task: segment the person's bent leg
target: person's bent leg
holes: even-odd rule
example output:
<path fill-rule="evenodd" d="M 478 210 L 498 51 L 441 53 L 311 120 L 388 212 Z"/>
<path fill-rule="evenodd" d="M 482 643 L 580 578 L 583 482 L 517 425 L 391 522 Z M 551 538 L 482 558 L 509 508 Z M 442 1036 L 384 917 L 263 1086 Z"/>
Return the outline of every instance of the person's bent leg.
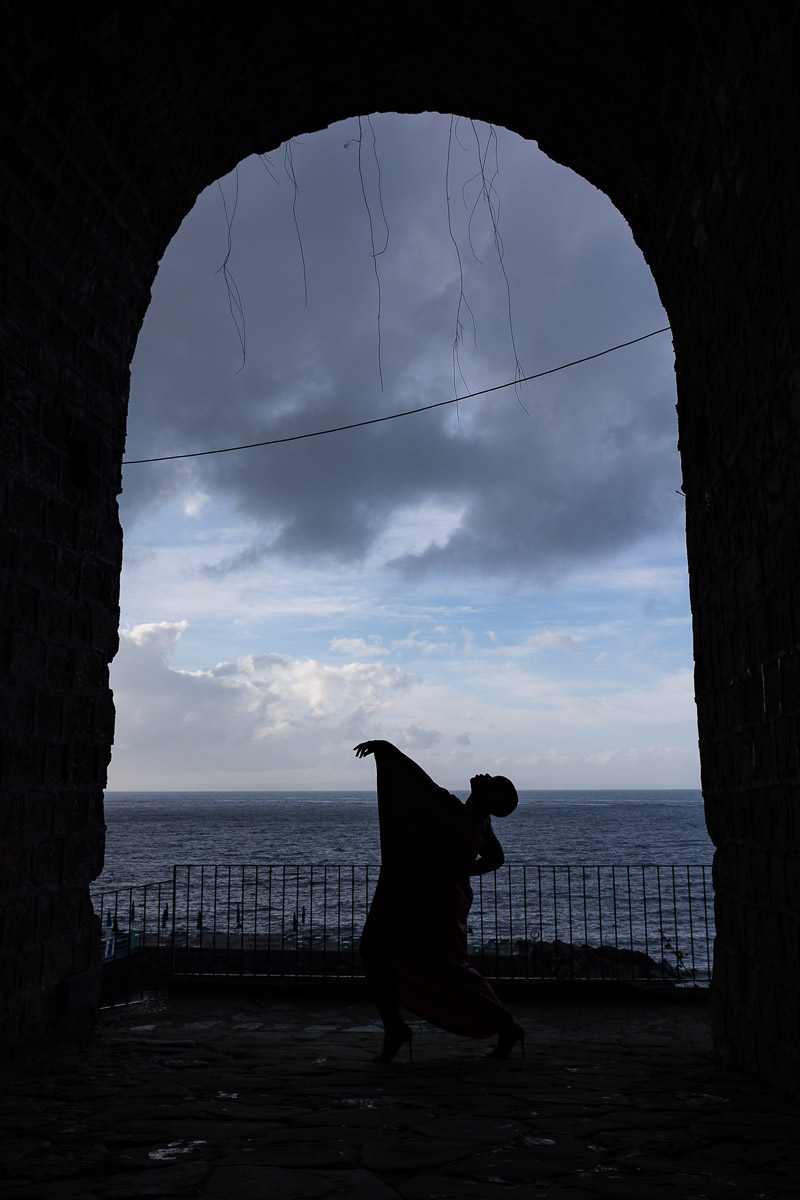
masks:
<path fill-rule="evenodd" d="M 381 1053 L 375 1057 L 374 1061 L 389 1062 L 403 1044 L 408 1043 L 410 1054 L 412 1032 L 403 1019 L 399 1007 L 396 977 L 390 962 L 383 954 L 374 951 L 371 946 L 362 939 L 360 951 L 367 981 L 384 1028 L 384 1044 Z"/>

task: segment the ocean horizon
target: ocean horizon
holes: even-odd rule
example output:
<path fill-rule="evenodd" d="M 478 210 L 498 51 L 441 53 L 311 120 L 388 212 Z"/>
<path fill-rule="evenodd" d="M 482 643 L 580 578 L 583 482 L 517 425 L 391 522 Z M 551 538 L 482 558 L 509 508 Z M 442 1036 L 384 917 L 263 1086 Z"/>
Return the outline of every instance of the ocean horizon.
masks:
<path fill-rule="evenodd" d="M 376 864 L 380 862 L 376 794 L 373 788 L 317 791 L 106 791 L 106 865 L 91 889 L 101 891 L 171 879 L 173 866 L 190 863 L 331 864 Z M 702 795 L 699 789 L 570 789 L 520 789 L 520 806 L 510 818 L 494 822 L 508 864 L 563 865 L 709 864 L 714 851 L 704 821 Z M 456 790 L 454 794 L 465 800 L 468 792 Z"/>

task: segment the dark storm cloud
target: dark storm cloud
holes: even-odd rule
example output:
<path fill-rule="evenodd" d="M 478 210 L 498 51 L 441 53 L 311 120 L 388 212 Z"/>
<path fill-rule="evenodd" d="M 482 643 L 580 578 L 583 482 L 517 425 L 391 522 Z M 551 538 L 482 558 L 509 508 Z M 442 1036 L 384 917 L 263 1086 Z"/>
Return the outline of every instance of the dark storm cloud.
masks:
<path fill-rule="evenodd" d="M 241 166 L 229 265 L 241 294 L 246 324 L 245 366 L 219 268 L 228 241 L 220 195 L 206 195 L 166 256 L 135 362 L 128 458 L 284 437 L 447 399 L 453 395 L 452 347 L 458 316 L 462 322 L 458 390 L 490 386 L 515 376 L 512 333 L 522 370 L 530 374 L 666 324 L 654 286 L 622 220 L 589 185 L 552 164 L 516 138 L 503 135 L 494 194 L 511 297 L 511 309 L 485 205 L 470 213 L 481 183 L 468 122 L 451 148 L 451 222 L 462 256 L 465 295 L 475 317 L 461 304 L 458 262 L 448 229 L 445 196 L 447 118 L 374 118 L 390 241 L 376 261 L 381 282 L 379 343 L 377 288 L 351 121 L 293 146 L 298 196 L 283 173 L 281 153 L 270 156 L 279 188 L 255 160 Z M 192 487 L 230 500 L 261 529 L 249 549 L 212 567 L 229 572 L 271 555 L 348 560 L 364 556 L 401 507 L 425 502 L 464 506 L 462 522 L 446 543 L 400 561 L 404 572 L 510 570 L 550 575 L 587 556 L 597 558 L 680 521 L 672 371 L 668 335 L 521 389 L 465 401 L 457 407 L 318 439 L 175 464 L 129 467 L 125 475 L 123 519 Z M 361 158 L 379 250 L 384 236 L 366 138 Z M 291 211 L 294 200 L 307 269 L 308 307 L 304 307 L 301 258 Z M 230 177 L 223 185 L 231 213 L 235 184 Z"/>

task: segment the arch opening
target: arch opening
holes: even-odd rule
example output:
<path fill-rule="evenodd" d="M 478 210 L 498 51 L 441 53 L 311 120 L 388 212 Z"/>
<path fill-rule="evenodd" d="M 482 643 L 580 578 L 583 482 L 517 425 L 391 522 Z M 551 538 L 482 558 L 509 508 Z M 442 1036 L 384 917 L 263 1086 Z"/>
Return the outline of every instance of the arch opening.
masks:
<path fill-rule="evenodd" d="M 121 511 L 125 534 L 121 652 L 111 671 L 118 719 L 107 796 L 107 865 L 98 888 L 168 877 L 174 859 L 135 836 L 119 849 L 127 792 L 325 791 L 365 785 L 347 750 L 365 736 L 385 736 L 424 760 L 432 774 L 454 790 L 486 763 L 531 790 L 699 788 L 683 527 L 670 340 L 665 337 L 526 385 L 392 423 L 325 438 L 213 457 L 132 465 L 124 470 Z M 514 377 L 516 363 L 532 372 L 664 324 L 652 279 L 621 218 L 596 190 L 506 130 L 430 114 L 352 119 L 240 167 L 201 196 L 163 260 L 133 368 L 127 458 L 283 436 L 417 406 Z M 647 861 L 705 861 L 710 847 L 695 811 L 666 844 L 638 846 Z M 508 846 L 510 857 L 586 862 L 589 849 L 577 834 L 559 847 Z M 241 307 L 230 313 L 222 261 Z M 375 261 L 369 225 L 384 223 Z M 604 861 L 628 852 L 615 845 L 600 853 Z"/>

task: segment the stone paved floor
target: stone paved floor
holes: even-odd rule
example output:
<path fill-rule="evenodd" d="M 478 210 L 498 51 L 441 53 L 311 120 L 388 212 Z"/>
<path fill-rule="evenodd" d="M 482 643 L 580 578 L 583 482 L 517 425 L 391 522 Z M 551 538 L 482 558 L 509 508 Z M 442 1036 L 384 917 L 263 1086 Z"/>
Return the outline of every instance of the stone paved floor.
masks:
<path fill-rule="evenodd" d="M 74 1065 L 63 1059 L 50 1073 L 36 1072 L 0 1088 L 0 1123 L 3 1133 L 0 1197 L 33 1200 L 119 1200 L 140 1197 L 390 1200 L 517 1196 L 547 1200 L 586 1200 L 590 1197 L 777 1200 L 800 1195 L 799 1105 L 711 1061 L 707 1019 L 702 1008 L 515 1005 L 515 1013 L 529 1031 L 525 1059 L 485 1060 L 486 1043 L 465 1041 L 415 1022 L 414 1060 L 378 1066 L 370 1062 L 381 1036 L 367 1005 L 285 995 L 276 997 L 178 998 L 102 1022 L 95 1047 Z"/>

